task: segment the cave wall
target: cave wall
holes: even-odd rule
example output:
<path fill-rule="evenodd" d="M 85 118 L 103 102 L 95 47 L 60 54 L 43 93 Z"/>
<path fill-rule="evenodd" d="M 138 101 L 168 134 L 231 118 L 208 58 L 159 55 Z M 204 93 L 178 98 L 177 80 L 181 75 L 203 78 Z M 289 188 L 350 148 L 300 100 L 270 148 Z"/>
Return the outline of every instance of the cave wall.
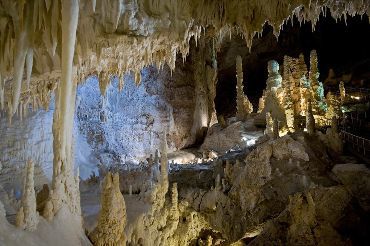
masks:
<path fill-rule="evenodd" d="M 35 187 L 40 188 L 44 183 L 48 183 L 52 175 L 52 160 L 53 156 L 52 145 L 52 135 L 51 131 L 52 123 L 52 111 L 47 111 L 41 110 L 37 112 L 31 113 L 21 121 L 18 117 L 14 117 L 10 126 L 8 119 L 3 116 L 0 120 L 0 134 L 1 138 L 0 145 L 0 199 L 5 202 L 5 207 L 10 196 L 20 198 L 23 185 L 23 168 L 29 158 L 35 161 Z"/>
<path fill-rule="evenodd" d="M 0 136 L 2 136 L 0 143 L 0 194 L 2 189 L 10 194 L 12 187 L 17 187 L 13 190 L 16 196 L 20 191 L 23 185 L 23 167 L 29 159 L 35 162 L 35 186 L 38 190 L 44 183 L 50 183 L 52 177 L 53 167 L 53 142 L 52 125 L 54 109 L 53 99 L 50 107 L 47 111 L 42 109 L 35 112 L 29 112 L 26 116 L 21 119 L 18 117 L 14 117 L 10 125 L 8 118 L 3 116 L 0 120 Z M 75 158 L 76 168 L 78 167 L 80 171 L 80 177 L 84 179 L 88 178 L 93 170 L 97 173 L 97 161 L 91 154 L 92 149 L 87 143 L 83 135 L 79 134 L 75 126 L 74 133 L 74 138 L 76 147 L 74 152 Z"/>
<path fill-rule="evenodd" d="M 195 106 L 194 81 L 192 75 L 191 67 L 187 61 L 187 65 L 179 64 L 173 72 L 166 66 L 161 70 L 151 66 L 144 68 L 141 72 L 141 83 L 137 87 L 133 74 L 125 74 L 123 90 L 119 91 L 119 82 L 117 78 L 113 78 L 111 84 L 107 89 L 105 97 L 100 94 L 97 77 L 90 77 L 78 90 L 77 119 L 80 133 L 85 137 L 94 150 L 99 163 L 106 165 L 117 164 L 128 161 L 136 163 L 143 160 L 153 154 L 159 147 L 161 135 L 166 131 L 170 151 L 187 146 L 193 142 L 191 131 L 193 123 L 193 114 Z"/>

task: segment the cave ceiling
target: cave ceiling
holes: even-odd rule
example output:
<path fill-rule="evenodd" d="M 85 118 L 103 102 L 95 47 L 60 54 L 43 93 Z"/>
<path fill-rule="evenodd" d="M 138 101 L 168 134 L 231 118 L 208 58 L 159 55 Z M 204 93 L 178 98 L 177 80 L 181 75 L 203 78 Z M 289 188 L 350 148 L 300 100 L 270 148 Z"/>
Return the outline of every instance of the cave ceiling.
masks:
<path fill-rule="evenodd" d="M 296 16 L 299 21 L 310 21 L 313 29 L 320 15 L 330 9 L 333 18 L 346 18 L 346 15 L 370 14 L 370 0 L 337 1 L 331 0 L 312 1 L 308 0 L 255 0 L 251 1 L 225 0 L 166 0 L 76 0 L 79 8 L 77 34 L 73 63 L 73 77 L 76 82 L 83 81 L 85 77 L 94 74 L 99 76 L 100 86 L 103 93 L 113 75 L 122 78 L 125 73 L 130 71 L 134 73 L 138 84 L 140 80 L 140 70 L 145 66 L 154 65 L 160 68 L 166 64 L 173 70 L 175 66 L 176 56 L 180 53 L 185 60 L 189 52 L 190 41 L 193 37 L 197 43 L 202 35 L 213 38 L 218 44 L 233 31 L 240 33 L 245 39 L 247 47 L 251 47 L 253 38 L 256 33 L 261 33 L 266 22 L 274 28 L 274 33 L 277 37 L 283 24 Z M 47 107 L 51 94 L 61 77 L 62 35 L 62 0 L 36 0 L 32 1 L 20 0 L 0 0 L 0 85 L 1 107 L 11 115 L 15 113 L 19 105 L 32 103 L 36 107 Z"/>

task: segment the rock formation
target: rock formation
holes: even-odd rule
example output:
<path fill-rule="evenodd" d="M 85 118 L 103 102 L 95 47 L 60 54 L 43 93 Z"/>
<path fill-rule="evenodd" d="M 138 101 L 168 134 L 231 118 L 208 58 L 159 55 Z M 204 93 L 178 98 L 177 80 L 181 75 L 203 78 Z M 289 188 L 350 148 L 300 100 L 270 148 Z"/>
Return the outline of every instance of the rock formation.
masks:
<path fill-rule="evenodd" d="M 267 90 L 276 90 L 282 86 L 282 77 L 279 73 L 279 65 L 277 61 L 273 60 L 272 60 L 268 62 L 268 78 L 266 83 L 267 85 Z"/>
<path fill-rule="evenodd" d="M 65 204 L 70 210 L 70 211 L 80 217 L 80 214 L 79 177 L 74 177 L 73 166 L 73 128 L 77 81 L 73 77 L 73 59 L 75 51 L 76 34 L 79 16 L 79 0 L 68 0 L 62 2 L 62 43 L 61 80 L 56 90 L 56 96 L 54 116 L 53 120 L 54 156 L 52 188 L 53 192 L 50 198 L 53 205 L 53 212 L 57 213 L 60 208 Z"/>
<path fill-rule="evenodd" d="M 274 120 L 273 120 L 270 112 L 267 112 L 266 115 L 266 125 L 265 134 L 272 138 L 273 138 L 274 134 L 273 132 L 274 124 Z"/>
<path fill-rule="evenodd" d="M 265 102 L 266 92 L 267 91 L 263 90 L 263 94 L 259 99 L 258 109 L 257 113 L 261 113 L 265 106 Z"/>
<path fill-rule="evenodd" d="M 126 245 L 126 239 L 124 234 L 124 230 L 126 223 L 126 208 L 124 199 L 120 191 L 119 184 L 119 175 L 108 172 L 104 180 L 102 193 L 101 198 L 101 210 L 99 214 L 98 224 L 90 236 L 93 243 L 100 246 L 105 245 Z"/>
<path fill-rule="evenodd" d="M 282 128 L 286 126 L 286 119 L 284 105 L 284 90 L 282 87 L 282 78 L 279 72 L 279 64 L 273 60 L 268 62 L 268 78 L 266 82 L 266 89 L 264 92 L 264 96 L 262 100 L 263 102 L 263 110 L 261 110 L 261 115 L 265 115 L 268 111 L 272 117 L 275 121 L 275 119 L 280 122 L 279 128 Z"/>
<path fill-rule="evenodd" d="M 236 65 L 237 73 L 236 78 L 237 76 L 237 88 L 236 86 L 237 94 L 237 99 L 236 97 L 237 105 L 237 109 L 236 118 L 241 121 L 245 121 L 250 113 L 253 112 L 253 106 L 246 95 L 244 94 L 243 75 L 242 58 L 239 56 L 237 56 L 236 61 Z"/>
<path fill-rule="evenodd" d="M 324 95 L 324 91 L 323 84 L 319 80 L 318 60 L 317 54 L 316 50 L 312 50 L 310 54 L 310 63 L 309 78 L 311 89 L 311 94 L 313 101 L 312 100 L 313 106 L 313 112 L 317 114 L 322 114 L 324 111 L 326 107 Z"/>
<path fill-rule="evenodd" d="M 340 100 L 343 105 L 344 99 L 345 101 L 346 94 L 345 90 L 344 83 L 342 80 L 339 84 Z"/>
<path fill-rule="evenodd" d="M 343 149 L 343 145 L 342 141 L 338 128 L 337 121 L 338 121 L 336 117 L 333 117 L 331 121 L 331 127 L 326 130 L 326 136 L 324 140 L 323 140 L 328 146 L 331 149 L 337 153 L 341 153 Z"/>
<path fill-rule="evenodd" d="M 17 214 L 16 223 L 17 227 L 27 230 L 32 231 L 36 230 L 39 219 L 38 211 L 37 213 L 36 208 L 36 198 L 34 186 L 34 164 L 30 159 L 25 166 L 25 174 L 23 191 L 21 203 L 21 206 Z"/>
<path fill-rule="evenodd" d="M 315 120 L 313 115 L 312 108 L 311 100 L 309 100 L 307 104 L 306 122 L 306 125 L 307 133 L 311 135 L 315 133 Z"/>
<path fill-rule="evenodd" d="M 336 95 L 335 95 L 329 91 L 326 96 L 326 101 L 328 106 L 327 109 L 325 116 L 327 120 L 332 121 L 330 120 L 334 118 L 333 117 L 337 118 L 341 115 L 340 106 L 340 99 L 338 99 Z"/>

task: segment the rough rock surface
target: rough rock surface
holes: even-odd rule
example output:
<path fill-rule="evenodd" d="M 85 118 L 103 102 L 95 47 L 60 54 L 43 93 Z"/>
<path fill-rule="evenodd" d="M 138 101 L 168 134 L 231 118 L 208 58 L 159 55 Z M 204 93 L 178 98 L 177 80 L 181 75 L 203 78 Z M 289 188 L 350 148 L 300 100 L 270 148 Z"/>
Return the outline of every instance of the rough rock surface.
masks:
<path fill-rule="evenodd" d="M 79 90 L 79 101 L 77 111 L 78 127 L 94 150 L 100 162 L 105 165 L 114 164 L 118 162 L 132 161 L 136 162 L 142 161 L 159 148 L 160 137 L 165 130 L 168 134 L 169 149 L 181 148 L 191 143 L 191 130 L 193 122 L 192 118 L 194 109 L 194 86 L 190 78 L 184 75 L 185 70 L 175 69 L 172 78 L 167 66 L 160 72 L 153 67 L 148 67 L 142 70 L 142 80 L 139 86 L 135 85 L 133 76 L 126 75 L 123 91 L 119 92 L 117 80 L 113 80 L 113 84 L 107 88 L 105 97 L 100 95 L 97 79 L 93 77 L 87 80 L 85 84 Z"/>
<path fill-rule="evenodd" d="M 25 172 L 24 185 L 21 204 L 21 208 L 17 214 L 16 222 L 16 226 L 25 230 L 34 231 L 37 227 L 39 219 L 38 211 L 37 213 L 36 208 L 36 196 L 34 188 L 34 164 L 30 159 L 25 166 Z"/>
<path fill-rule="evenodd" d="M 338 164 L 333 167 L 332 171 L 343 185 L 347 188 L 351 195 L 357 198 L 362 208 L 366 211 L 370 211 L 370 169 L 362 164 Z"/>
<path fill-rule="evenodd" d="M 124 199 L 120 191 L 119 186 L 119 174 L 114 174 L 108 173 L 104 180 L 101 202 L 102 207 L 99 216 L 98 225 L 90 235 L 94 245 L 104 246 L 102 245 L 126 245 L 126 240 L 124 234 L 124 230 L 126 223 L 126 209 Z"/>
<path fill-rule="evenodd" d="M 212 150 L 217 152 L 223 154 L 233 148 L 244 148 L 248 146 L 252 145 L 256 142 L 259 137 L 263 135 L 262 130 L 257 129 L 254 125 L 252 120 L 248 120 L 247 122 L 243 122 L 239 121 L 232 123 L 224 129 L 218 124 L 213 125 L 209 130 L 205 139 L 201 147 L 202 150 Z"/>

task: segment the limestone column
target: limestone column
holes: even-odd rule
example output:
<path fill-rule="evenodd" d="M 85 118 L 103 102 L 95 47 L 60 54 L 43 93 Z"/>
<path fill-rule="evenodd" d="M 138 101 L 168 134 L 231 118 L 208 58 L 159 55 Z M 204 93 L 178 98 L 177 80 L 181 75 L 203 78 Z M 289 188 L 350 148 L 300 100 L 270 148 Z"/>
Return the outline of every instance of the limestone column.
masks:
<path fill-rule="evenodd" d="M 74 177 L 73 166 L 73 129 L 76 93 L 76 81 L 73 80 L 73 60 L 75 48 L 76 34 L 79 12 L 79 0 L 62 0 L 62 40 L 61 47 L 62 51 L 61 60 L 61 79 L 56 90 L 55 103 L 55 108 L 53 122 L 53 132 L 54 140 L 53 145 L 54 155 L 53 166 L 52 189 L 50 200 L 52 204 L 54 214 L 65 204 L 73 214 L 80 216 L 81 212 L 80 205 L 79 182 L 78 177 Z"/>

